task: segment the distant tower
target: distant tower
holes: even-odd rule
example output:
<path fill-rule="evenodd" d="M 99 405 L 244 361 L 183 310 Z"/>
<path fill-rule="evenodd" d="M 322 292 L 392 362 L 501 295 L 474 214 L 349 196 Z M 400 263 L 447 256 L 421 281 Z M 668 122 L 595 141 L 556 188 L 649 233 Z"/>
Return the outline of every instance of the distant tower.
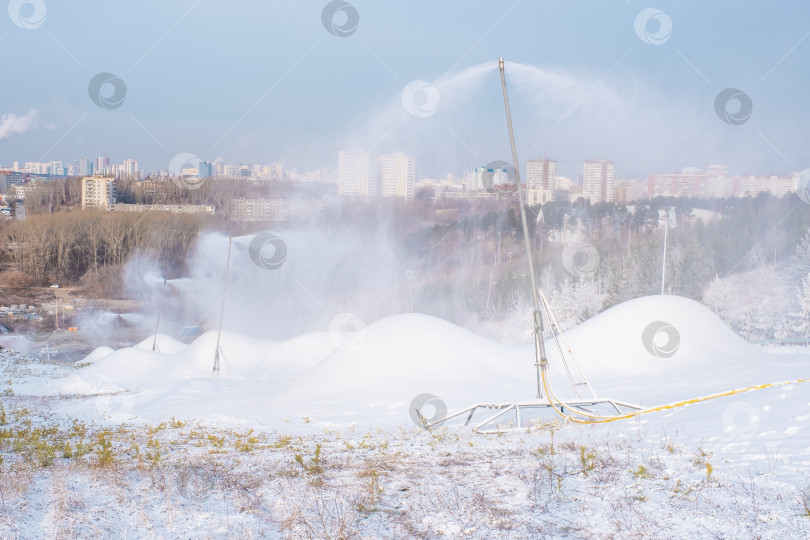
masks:
<path fill-rule="evenodd" d="M 379 180 L 378 161 L 375 154 L 360 150 L 354 151 L 340 151 L 338 169 L 338 191 L 340 195 L 359 196 L 376 196 L 380 193 L 378 188 Z"/>
<path fill-rule="evenodd" d="M 380 190 L 382 196 L 393 196 L 412 200 L 414 197 L 415 173 L 415 158 L 400 152 L 390 154 L 381 154 L 379 157 L 380 179 Z"/>
<path fill-rule="evenodd" d="M 551 190 L 555 189 L 556 167 L 556 162 L 552 160 L 543 158 L 545 159 L 531 160 L 527 161 L 527 183 L 528 189 L 538 189 Z"/>
<path fill-rule="evenodd" d="M 614 163 L 605 159 L 597 159 L 584 162 L 583 179 L 583 194 L 588 195 L 592 203 L 601 202 L 613 202 L 614 198 Z"/>

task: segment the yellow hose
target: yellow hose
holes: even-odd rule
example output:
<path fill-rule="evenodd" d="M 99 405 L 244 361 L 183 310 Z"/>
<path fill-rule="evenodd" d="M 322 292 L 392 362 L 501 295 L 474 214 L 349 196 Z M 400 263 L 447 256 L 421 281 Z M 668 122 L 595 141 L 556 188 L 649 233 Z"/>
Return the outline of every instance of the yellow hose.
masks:
<path fill-rule="evenodd" d="M 687 405 L 727 396 L 774 387 L 784 386 L 806 382 L 810 382 L 810 379 L 799 379 L 751 386 L 727 391 L 719 393 L 666 404 L 615 416 L 603 416 L 586 413 L 566 404 L 551 391 L 546 372 L 544 370 L 542 375 L 543 385 L 550 402 L 553 397 L 559 405 L 584 416 L 592 418 L 591 420 L 580 420 L 564 413 L 553 406 L 554 411 L 564 419 L 574 423 L 584 424 L 603 423 L 632 418 L 647 413 L 678 408 Z"/>

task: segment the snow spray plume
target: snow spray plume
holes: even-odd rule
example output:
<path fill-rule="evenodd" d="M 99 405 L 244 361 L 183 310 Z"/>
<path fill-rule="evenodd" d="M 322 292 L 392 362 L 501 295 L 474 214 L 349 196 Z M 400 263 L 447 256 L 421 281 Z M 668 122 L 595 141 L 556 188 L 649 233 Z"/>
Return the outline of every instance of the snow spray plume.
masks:
<path fill-rule="evenodd" d="M 400 151 L 417 157 L 418 176 L 437 175 L 466 168 L 484 165 L 488 160 L 484 154 L 500 147 L 499 155 L 508 155 L 508 147 L 495 135 L 496 123 L 491 126 L 478 122 L 479 112 L 497 101 L 487 99 L 487 79 L 498 67 L 494 60 L 442 76 L 435 80 L 412 80 L 401 87 L 385 105 L 373 111 L 353 130 L 342 135 L 335 143 L 339 150 L 360 149 L 379 154 Z M 477 114 L 470 114 L 473 109 Z"/>
<path fill-rule="evenodd" d="M 521 167 L 525 167 L 525 159 L 535 159 L 545 153 L 558 160 L 558 174 L 577 178 L 582 172 L 582 160 L 607 155 L 620 166 L 624 175 L 648 174 L 652 171 L 684 168 L 683 158 L 718 120 L 712 108 L 696 97 L 674 97 L 643 74 L 635 72 L 622 62 L 608 79 L 602 71 L 553 66 L 538 66 L 507 62 L 507 74 L 515 89 L 511 98 L 516 114 L 515 128 Z M 407 83 L 383 106 L 372 112 L 359 125 L 335 142 L 338 149 L 363 149 L 380 153 L 399 151 L 416 156 L 419 177 L 440 177 L 449 172 L 459 175 L 467 168 L 483 166 L 494 156 L 510 156 L 510 151 L 504 128 L 500 89 L 495 73 L 497 61 L 480 64 L 430 80 L 427 73 Z M 721 161 L 739 163 L 749 169 L 760 166 L 761 157 L 741 154 L 719 134 L 707 139 L 690 156 L 691 164 L 703 164 Z"/>
<path fill-rule="evenodd" d="M 489 255 L 469 262 L 458 254 L 465 234 L 454 226 L 448 232 L 437 233 L 418 216 L 410 215 L 393 220 L 392 214 L 400 211 L 393 205 L 388 209 L 383 201 L 373 206 L 361 206 L 356 203 L 339 201 L 328 208 L 327 223 L 319 223 L 305 230 L 300 226 L 294 230 L 274 229 L 232 239 L 223 322 L 224 329 L 262 338 L 285 339 L 311 331 L 328 332 L 337 347 L 352 349 L 364 346 L 367 325 L 386 316 L 412 311 L 432 314 L 464 325 L 477 315 L 469 300 L 485 294 L 481 282 L 491 276 L 481 265 L 491 263 Z M 188 276 L 182 280 L 169 280 L 160 325 L 160 332 L 178 337 L 184 327 L 214 328 L 218 326 L 228 257 L 228 237 L 220 233 L 208 232 L 200 235 L 186 262 Z M 141 256 L 132 259 L 125 269 L 126 286 L 130 295 L 144 304 L 144 318 L 153 321 L 142 328 L 145 336 L 153 332 L 162 293 L 163 280 L 157 261 Z M 445 267 L 447 258 L 461 260 L 435 279 L 435 271 Z"/>
<path fill-rule="evenodd" d="M 143 306 L 138 313 L 121 314 L 116 322 L 120 326 L 126 327 L 134 339 L 139 340 L 154 334 L 159 309 L 163 308 L 159 332 L 179 336 L 192 317 L 184 300 L 189 279 L 177 279 L 165 280 L 158 261 L 150 256 L 140 254 L 132 257 L 125 266 L 123 274 L 125 291 L 129 297 L 139 302 Z"/>

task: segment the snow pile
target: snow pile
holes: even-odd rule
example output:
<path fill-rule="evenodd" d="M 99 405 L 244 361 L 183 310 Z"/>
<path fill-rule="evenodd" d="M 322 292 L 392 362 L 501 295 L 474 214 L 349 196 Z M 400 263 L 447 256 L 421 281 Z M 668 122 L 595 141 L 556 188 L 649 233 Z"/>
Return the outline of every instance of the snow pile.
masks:
<path fill-rule="evenodd" d="M 285 342 L 260 340 L 225 331 L 221 339 L 220 378 L 212 377 L 217 335 L 213 332 L 205 333 L 188 346 L 159 335 L 157 351 L 152 351 L 152 338 L 136 346 L 100 356 L 96 350 L 91 356 L 94 363 L 67 380 L 55 381 L 54 393 L 94 394 L 103 391 L 126 392 L 128 403 L 120 404 L 117 415 L 157 421 L 175 416 L 229 422 L 257 422 L 270 426 L 315 419 L 315 426 L 358 424 L 395 426 L 409 423 L 408 406 L 415 397 L 426 392 L 440 397 L 451 411 L 480 402 L 530 401 L 536 393 L 533 347 L 501 344 L 481 337 L 445 321 L 425 315 L 407 314 L 385 318 L 348 336 L 331 333 L 306 334 Z M 620 304 L 565 333 L 580 365 L 598 394 L 647 406 L 700 396 L 734 388 L 803 377 L 809 372 L 807 361 L 795 355 L 770 355 L 740 339 L 708 310 L 692 300 L 670 296 L 650 296 Z M 546 347 L 551 366 L 551 380 L 561 396 L 573 395 L 553 341 L 547 340 Z"/>

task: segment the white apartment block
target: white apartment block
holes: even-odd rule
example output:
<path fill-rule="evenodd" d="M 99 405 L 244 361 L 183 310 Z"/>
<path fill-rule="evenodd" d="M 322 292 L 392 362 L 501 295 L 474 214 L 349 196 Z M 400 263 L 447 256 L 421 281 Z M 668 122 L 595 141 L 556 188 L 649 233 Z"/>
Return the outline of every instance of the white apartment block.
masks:
<path fill-rule="evenodd" d="M 7 189 L 8 199 L 15 200 L 24 200 L 26 196 L 36 191 L 40 187 L 37 185 L 28 184 L 24 185 L 12 185 Z"/>
<path fill-rule="evenodd" d="M 526 196 L 526 204 L 529 206 L 533 206 L 543 204 L 554 201 L 554 190 L 552 189 L 528 188 Z"/>
<path fill-rule="evenodd" d="M 400 152 L 390 154 L 379 154 L 380 185 L 380 194 L 385 197 L 392 196 L 412 200 L 414 196 L 415 174 L 415 158 Z"/>
<path fill-rule="evenodd" d="M 572 182 L 570 178 L 566 177 L 559 176 L 555 178 L 555 189 L 560 190 L 564 190 L 569 191 L 571 190 Z"/>
<path fill-rule="evenodd" d="M 133 204 L 117 203 L 110 205 L 109 209 L 114 211 L 123 212 L 142 212 L 159 211 L 180 214 L 206 214 L 215 215 L 215 207 L 210 205 L 163 204 Z"/>
<path fill-rule="evenodd" d="M 349 196 L 372 197 L 379 196 L 403 198 L 410 201 L 414 198 L 415 184 L 415 158 L 400 152 L 378 155 L 361 150 L 339 152 L 338 175 L 338 194 Z"/>
<path fill-rule="evenodd" d="M 378 159 L 375 154 L 360 150 L 354 151 L 340 151 L 338 169 L 338 191 L 340 195 L 357 196 L 375 196 L 379 194 L 379 170 Z"/>
<path fill-rule="evenodd" d="M 289 214 L 289 202 L 281 199 L 253 199 L 241 198 L 233 200 L 231 214 L 231 220 L 248 221 L 287 221 Z"/>
<path fill-rule="evenodd" d="M 786 175 L 728 175 L 724 167 L 712 166 L 705 172 L 692 169 L 686 169 L 681 173 L 659 173 L 650 175 L 647 182 L 645 197 L 653 198 L 659 196 L 672 196 L 706 198 L 719 198 L 753 196 L 766 192 L 778 197 L 794 192 L 798 189 L 798 174 Z"/>
<path fill-rule="evenodd" d="M 495 167 L 486 166 L 467 169 L 464 176 L 465 183 L 468 191 L 478 191 L 485 190 L 489 191 L 493 190 L 496 185 L 506 184 L 510 183 L 509 175 L 507 167 Z"/>
<path fill-rule="evenodd" d="M 529 160 L 527 163 L 527 185 L 528 189 L 555 190 L 556 168 L 556 162 L 548 159 L 539 159 L 537 160 Z"/>
<path fill-rule="evenodd" d="M 584 162 L 583 177 L 583 193 L 593 202 L 612 202 L 614 199 L 614 163 L 604 159 L 597 159 Z"/>
<path fill-rule="evenodd" d="M 641 198 L 642 194 L 640 181 L 635 178 L 616 178 L 614 181 L 613 197 L 615 202 L 626 203 L 636 201 Z"/>
<path fill-rule="evenodd" d="M 123 176 L 134 179 L 138 179 L 139 173 L 138 161 L 133 159 L 126 159 L 123 163 L 119 170 Z"/>
<path fill-rule="evenodd" d="M 96 209 L 109 210 L 112 205 L 116 203 L 116 194 L 115 181 L 113 178 L 97 176 L 82 178 L 82 210 L 91 209 Z"/>

